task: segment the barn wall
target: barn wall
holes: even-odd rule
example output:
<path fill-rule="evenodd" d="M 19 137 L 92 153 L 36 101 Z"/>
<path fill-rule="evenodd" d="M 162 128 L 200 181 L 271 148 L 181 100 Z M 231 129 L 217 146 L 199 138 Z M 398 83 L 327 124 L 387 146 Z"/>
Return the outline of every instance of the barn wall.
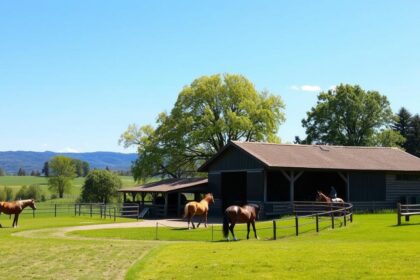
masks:
<path fill-rule="evenodd" d="M 395 203 L 402 201 L 402 198 L 408 197 L 407 203 L 420 203 L 420 176 L 412 176 L 412 178 L 397 178 L 398 174 L 386 174 L 386 187 L 387 191 L 386 200 Z"/>
<path fill-rule="evenodd" d="M 220 198 L 221 196 L 221 174 L 219 173 L 209 173 L 208 176 L 208 186 L 209 190 L 213 195 L 215 203 L 211 206 L 209 208 L 209 215 L 219 215 L 221 211 L 222 206 L 222 202 Z"/>
<path fill-rule="evenodd" d="M 260 171 L 256 172 L 248 172 L 247 175 L 247 197 L 248 201 L 263 201 L 264 199 L 264 171 Z"/>
<path fill-rule="evenodd" d="M 350 173 L 349 179 L 350 181 L 350 201 L 353 202 L 380 201 L 386 201 L 386 185 L 385 174 L 380 172 L 356 172 L 354 173 Z"/>
<path fill-rule="evenodd" d="M 213 172 L 231 170 L 241 170 L 258 169 L 262 169 L 264 168 L 262 164 L 254 158 L 250 156 L 250 155 L 235 147 L 229 147 L 224 153 L 220 155 L 218 159 L 213 162 L 209 167 L 209 173 Z"/>

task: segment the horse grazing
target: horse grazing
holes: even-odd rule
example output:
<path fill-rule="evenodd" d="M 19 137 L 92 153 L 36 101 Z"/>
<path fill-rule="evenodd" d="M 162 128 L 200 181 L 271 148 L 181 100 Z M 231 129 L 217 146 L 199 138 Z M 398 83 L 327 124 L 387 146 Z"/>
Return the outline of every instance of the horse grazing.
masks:
<path fill-rule="evenodd" d="M 254 234 L 256 239 L 259 239 L 257 235 L 255 225 L 255 220 L 259 217 L 260 206 L 255 204 L 247 204 L 242 207 L 235 205 L 230 206 L 226 209 L 224 213 L 223 224 L 223 233 L 225 238 L 229 241 L 229 229 L 235 242 L 237 239 L 234 233 L 234 228 L 237 223 L 247 223 L 247 239 L 249 239 L 250 227 L 251 223 L 253 228 Z"/>
<path fill-rule="evenodd" d="M 203 219 L 198 223 L 197 228 L 198 228 L 204 218 L 205 223 L 205 227 L 207 227 L 207 219 L 209 208 L 209 204 L 214 202 L 213 194 L 209 193 L 205 195 L 205 197 L 199 202 L 194 201 L 186 204 L 184 208 L 184 214 L 183 218 L 187 217 L 188 221 L 188 229 L 190 229 L 190 221 L 194 230 L 195 226 L 192 220 L 193 215 L 194 216 L 203 216 Z"/>
<path fill-rule="evenodd" d="M 34 199 L 28 199 L 26 200 L 21 200 L 10 202 L 0 202 L 0 213 L 4 213 L 10 215 L 15 214 L 12 226 L 17 228 L 19 215 L 22 211 L 22 210 L 28 206 L 32 208 L 35 211 L 36 207 Z"/>
<path fill-rule="evenodd" d="M 329 204 L 334 203 L 344 203 L 344 200 L 340 198 L 333 198 L 333 199 L 329 197 L 320 191 L 317 191 L 316 200 L 317 201 L 329 203 Z"/>

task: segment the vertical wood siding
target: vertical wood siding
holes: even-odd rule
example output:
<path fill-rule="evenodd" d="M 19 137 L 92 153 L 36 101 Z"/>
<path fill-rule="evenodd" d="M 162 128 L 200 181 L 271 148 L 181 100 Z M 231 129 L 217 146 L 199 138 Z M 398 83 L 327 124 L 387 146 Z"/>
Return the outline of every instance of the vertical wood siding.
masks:
<path fill-rule="evenodd" d="M 410 199 L 415 201 L 407 201 L 410 203 L 420 203 L 420 181 L 404 181 L 396 180 L 396 174 L 386 174 L 386 190 L 387 188 L 386 197 L 387 201 L 396 203 L 399 202 L 402 197 L 407 197 L 407 195 Z"/>

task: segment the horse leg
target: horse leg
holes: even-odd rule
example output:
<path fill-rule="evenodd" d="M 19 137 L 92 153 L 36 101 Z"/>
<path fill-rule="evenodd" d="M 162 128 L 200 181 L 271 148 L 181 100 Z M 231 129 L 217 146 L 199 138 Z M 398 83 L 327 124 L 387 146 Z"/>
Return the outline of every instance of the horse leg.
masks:
<path fill-rule="evenodd" d="M 231 223 L 230 227 L 229 228 L 230 232 L 231 231 L 233 238 L 234 241 L 237 241 L 237 239 L 234 233 L 234 231 L 235 223 Z"/>
<path fill-rule="evenodd" d="M 12 225 L 12 227 L 17 227 L 17 220 L 18 214 L 15 214 L 14 219 Z"/>
<path fill-rule="evenodd" d="M 196 228 L 193 222 L 193 219 L 194 215 L 192 215 L 190 219 L 192 226 L 193 230 L 194 229 Z"/>
<path fill-rule="evenodd" d="M 255 221 L 253 221 L 252 224 L 253 229 L 255 238 L 258 240 L 259 240 L 259 237 L 257 235 L 255 225 Z"/>
<path fill-rule="evenodd" d="M 207 229 L 208 216 L 208 212 L 206 212 L 205 215 L 205 226 Z"/>
<path fill-rule="evenodd" d="M 250 222 L 247 222 L 247 239 L 249 239 L 250 227 Z"/>

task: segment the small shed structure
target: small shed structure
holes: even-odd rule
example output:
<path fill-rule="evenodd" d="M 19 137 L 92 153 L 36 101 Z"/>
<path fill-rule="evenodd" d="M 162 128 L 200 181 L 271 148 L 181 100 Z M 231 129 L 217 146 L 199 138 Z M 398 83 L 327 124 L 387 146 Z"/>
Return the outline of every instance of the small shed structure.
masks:
<path fill-rule="evenodd" d="M 320 190 L 328 194 L 332 186 L 336 189 L 339 197 L 354 204 L 356 208 L 395 208 L 396 203 L 401 200 L 420 203 L 420 159 L 397 148 L 333 146 L 315 145 L 291 145 L 251 142 L 234 142 L 228 144 L 217 154 L 199 168 L 199 172 L 208 172 L 208 191 L 213 193 L 216 205 L 211 208 L 213 214 L 220 215 L 225 208 L 233 204 L 258 203 L 263 206 L 263 214 L 267 216 L 280 214 L 287 211 L 292 201 L 314 200 L 316 191 Z"/>
<path fill-rule="evenodd" d="M 176 216 L 178 217 L 182 215 L 183 208 L 188 201 L 193 200 L 199 201 L 203 194 L 207 193 L 207 178 L 186 178 L 182 179 L 168 179 L 139 186 L 121 189 L 119 191 L 124 195 L 124 203 L 135 203 L 140 205 L 140 209 L 149 208 L 150 213 L 154 216 L 161 217 Z"/>

